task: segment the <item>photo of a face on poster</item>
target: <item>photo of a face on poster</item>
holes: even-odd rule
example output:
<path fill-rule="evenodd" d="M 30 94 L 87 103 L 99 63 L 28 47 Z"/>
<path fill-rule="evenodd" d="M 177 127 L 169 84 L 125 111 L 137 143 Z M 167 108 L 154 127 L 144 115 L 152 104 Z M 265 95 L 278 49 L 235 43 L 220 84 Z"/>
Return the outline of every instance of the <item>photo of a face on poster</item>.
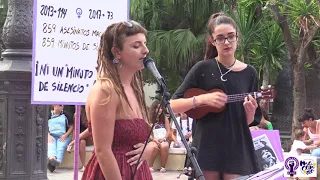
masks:
<path fill-rule="evenodd" d="M 280 162 L 269 140 L 266 134 L 263 134 L 254 138 L 253 137 L 253 142 L 255 150 L 255 153 L 257 157 L 259 165 L 261 170 L 265 170 L 265 169 L 273 166 Z"/>

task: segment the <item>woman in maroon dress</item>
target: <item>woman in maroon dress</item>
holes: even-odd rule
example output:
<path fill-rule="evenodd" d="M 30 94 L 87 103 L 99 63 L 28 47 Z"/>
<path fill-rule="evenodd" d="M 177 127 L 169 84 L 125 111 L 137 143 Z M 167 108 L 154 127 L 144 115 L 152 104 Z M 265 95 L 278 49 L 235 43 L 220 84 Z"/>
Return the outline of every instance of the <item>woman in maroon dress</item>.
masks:
<path fill-rule="evenodd" d="M 97 75 L 98 79 L 91 89 L 86 104 L 86 112 L 89 123 L 87 128 L 92 132 L 95 148 L 82 177 L 82 180 L 152 180 L 152 175 L 143 155 L 141 161 L 137 162 L 144 144 L 148 135 L 150 128 L 148 121 L 146 104 L 144 98 L 142 75 L 141 71 L 144 67 L 143 60 L 149 52 L 146 46 L 146 36 L 147 32 L 139 23 L 132 21 L 128 21 L 111 24 L 102 35 L 98 52 L 98 60 Z M 135 174 L 136 165 L 138 167 Z"/>

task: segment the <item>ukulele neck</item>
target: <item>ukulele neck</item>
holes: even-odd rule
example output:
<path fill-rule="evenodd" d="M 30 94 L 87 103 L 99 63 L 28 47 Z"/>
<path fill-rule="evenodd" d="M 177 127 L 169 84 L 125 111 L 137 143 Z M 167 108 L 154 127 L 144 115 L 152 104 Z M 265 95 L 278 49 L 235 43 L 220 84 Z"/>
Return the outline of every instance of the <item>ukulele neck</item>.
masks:
<path fill-rule="evenodd" d="M 250 93 L 246 93 L 238 94 L 228 95 L 228 98 L 227 103 L 242 101 L 244 101 L 245 97 L 246 97 L 250 94 L 254 99 L 256 99 L 260 97 L 261 97 L 261 93 L 257 92 L 252 92 Z"/>

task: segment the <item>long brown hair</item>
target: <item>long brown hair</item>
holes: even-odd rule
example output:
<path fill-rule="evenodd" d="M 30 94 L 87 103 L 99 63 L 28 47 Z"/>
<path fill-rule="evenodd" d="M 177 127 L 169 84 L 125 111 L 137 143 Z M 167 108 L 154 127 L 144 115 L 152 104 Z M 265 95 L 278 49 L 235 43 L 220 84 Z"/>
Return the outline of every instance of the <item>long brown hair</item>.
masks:
<path fill-rule="evenodd" d="M 212 34 L 217 26 L 223 24 L 227 24 L 233 26 L 237 31 L 237 26 L 234 20 L 231 18 L 223 14 L 225 13 L 221 12 L 220 13 L 216 13 L 211 15 L 208 21 L 207 29 L 208 35 L 206 46 L 205 56 L 204 58 L 205 60 L 214 58 L 218 56 L 218 53 L 216 47 L 212 45 L 213 39 Z"/>
<path fill-rule="evenodd" d="M 81 107 L 80 122 L 83 126 L 88 127 L 88 122 L 86 114 L 85 106 L 81 106 Z"/>
<path fill-rule="evenodd" d="M 157 111 L 158 113 L 158 108 L 159 104 L 161 106 L 160 102 L 159 100 L 155 100 L 152 104 L 150 108 L 149 117 L 150 123 L 152 123 L 152 124 L 156 122 L 156 121 L 158 118 L 160 123 L 161 122 L 165 123 L 165 116 L 164 112 L 165 113 L 163 109 L 162 108 L 162 112 L 159 116 L 158 114 Z"/>
<path fill-rule="evenodd" d="M 101 83 L 105 82 L 111 85 L 111 88 L 114 88 L 116 92 L 120 98 L 120 107 L 124 111 L 122 102 L 126 102 L 128 106 L 132 109 L 129 102 L 120 79 L 118 69 L 112 61 L 116 58 L 112 52 L 113 47 L 123 50 L 123 43 L 126 37 L 132 36 L 141 33 L 147 36 L 147 30 L 138 23 L 134 21 L 129 21 L 127 22 L 114 23 L 109 25 L 102 35 L 100 41 L 98 52 L 97 69 L 97 76 Z M 142 72 L 138 70 L 134 75 L 131 85 L 137 98 L 139 105 L 145 120 L 148 121 L 147 113 L 147 109 L 144 97 L 145 95 L 143 88 L 143 83 Z M 109 95 L 110 93 L 111 89 L 104 89 Z M 107 103 L 110 101 L 110 97 L 104 101 Z"/>

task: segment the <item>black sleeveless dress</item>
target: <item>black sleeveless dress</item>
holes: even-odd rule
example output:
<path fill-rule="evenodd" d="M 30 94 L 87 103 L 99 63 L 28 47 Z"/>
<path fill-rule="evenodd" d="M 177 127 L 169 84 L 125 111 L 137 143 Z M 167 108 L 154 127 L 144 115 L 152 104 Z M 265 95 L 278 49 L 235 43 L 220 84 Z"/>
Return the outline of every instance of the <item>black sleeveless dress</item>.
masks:
<path fill-rule="evenodd" d="M 260 171 L 255 154 L 251 134 L 246 119 L 245 111 L 243 105 L 243 101 L 240 102 L 228 103 L 226 108 L 223 112 L 217 113 L 210 113 L 203 117 L 194 121 L 194 128 L 192 129 L 193 139 L 192 147 L 193 146 L 197 148 L 197 160 L 202 170 L 224 172 L 224 173 L 246 175 L 256 173 Z M 175 99 L 182 98 L 184 93 L 191 88 L 199 88 L 207 91 L 216 88 L 223 90 L 227 95 L 252 92 L 258 90 L 258 80 L 256 70 L 249 64 L 244 70 L 237 72 L 231 71 L 223 77 L 228 80 L 224 82 L 220 79 L 221 74 L 219 70 L 215 59 L 199 61 L 188 73 L 183 82 L 174 94 L 172 98 Z M 250 125 L 257 125 L 261 119 L 261 111 L 259 107 L 257 109 L 254 122 Z M 219 64 L 223 74 L 228 70 L 221 64 Z"/>

